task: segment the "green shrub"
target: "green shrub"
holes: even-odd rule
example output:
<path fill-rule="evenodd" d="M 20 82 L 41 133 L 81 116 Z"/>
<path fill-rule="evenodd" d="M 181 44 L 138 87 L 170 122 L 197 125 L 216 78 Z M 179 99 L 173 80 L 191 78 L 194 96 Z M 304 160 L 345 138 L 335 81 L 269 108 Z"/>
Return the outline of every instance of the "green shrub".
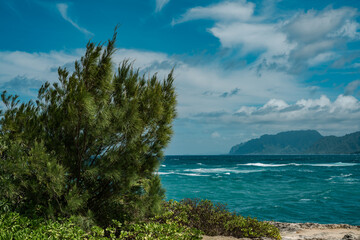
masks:
<path fill-rule="evenodd" d="M 202 239 L 202 233 L 199 229 L 191 228 L 187 227 L 174 222 L 161 223 L 157 222 L 146 222 L 126 224 L 121 224 L 118 222 L 115 227 L 107 229 L 107 235 L 110 237 L 118 237 L 121 239 L 132 239 L 141 240 L 145 239 L 150 240 L 156 240 L 160 239 L 169 240 L 175 239 L 184 240 L 198 240 Z"/>
<path fill-rule="evenodd" d="M 170 200 L 170 201 L 164 203 L 165 210 L 163 214 L 155 218 L 156 221 L 163 223 L 175 222 L 183 226 L 199 229 L 207 235 L 212 236 L 218 235 L 238 237 L 239 238 L 245 237 L 250 238 L 266 237 L 278 239 L 281 239 L 279 230 L 275 227 L 265 222 L 261 222 L 254 218 L 249 217 L 245 218 L 234 213 L 229 212 L 224 204 L 219 203 L 215 204 L 208 200 L 190 199 L 185 199 L 179 202 Z"/>
<path fill-rule="evenodd" d="M 50 220 L 46 221 L 40 218 L 30 219 L 26 217 L 22 216 L 17 213 L 13 212 L 9 212 L 0 215 L 0 238 L 5 240 L 10 239 L 18 240 L 35 239 L 78 239 L 96 239 L 74 224 L 71 219 L 60 221 L 52 221 Z"/>
<path fill-rule="evenodd" d="M 0 240 L 19 240 L 36 239 L 40 240 L 45 239 L 59 239 L 78 240 L 82 239 L 93 240 L 120 239 L 129 240 L 127 239 L 143 240 L 141 239 L 154 240 L 160 239 L 169 240 L 175 239 L 182 240 L 197 240 L 201 239 L 202 232 L 196 229 L 183 226 L 174 222 L 164 224 L 157 222 L 147 222 L 123 224 L 115 220 L 113 222 L 112 227 L 109 227 L 105 230 L 97 226 L 93 226 L 89 231 L 85 231 L 77 224 L 79 220 L 73 217 L 66 219 L 60 219 L 57 221 L 49 220 L 45 220 L 42 218 L 33 218 L 31 219 L 14 212 L 8 212 L 0 215 Z"/>

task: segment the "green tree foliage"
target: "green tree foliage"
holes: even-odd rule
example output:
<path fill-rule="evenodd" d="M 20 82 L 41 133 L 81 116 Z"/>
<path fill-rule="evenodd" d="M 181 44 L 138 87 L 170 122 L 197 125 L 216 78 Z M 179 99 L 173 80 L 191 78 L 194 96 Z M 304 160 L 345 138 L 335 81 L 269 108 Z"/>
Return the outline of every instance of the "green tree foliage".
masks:
<path fill-rule="evenodd" d="M 39 91 L 37 101 L 20 104 L 16 96 L 2 94 L 2 99 L 7 109 L 2 115 L 0 122 L 0 201 L 15 210 L 23 212 L 31 210 L 43 214 L 47 217 L 61 214 L 76 215 L 95 220 L 99 224 L 104 226 L 114 219 L 121 221 L 139 219 L 153 215 L 160 211 L 160 203 L 164 196 L 159 177 L 155 173 L 163 156 L 163 149 L 169 142 L 172 132 L 172 122 L 175 117 L 176 96 L 173 84 L 173 71 L 161 82 L 156 75 L 147 77 L 134 68 L 130 62 L 125 60 L 114 73 L 112 58 L 115 51 L 116 30 L 113 37 L 106 45 L 88 42 L 85 55 L 80 60 L 75 62 L 75 70 L 72 74 L 65 68 L 58 68 L 59 81 L 53 84 L 45 83 Z"/>

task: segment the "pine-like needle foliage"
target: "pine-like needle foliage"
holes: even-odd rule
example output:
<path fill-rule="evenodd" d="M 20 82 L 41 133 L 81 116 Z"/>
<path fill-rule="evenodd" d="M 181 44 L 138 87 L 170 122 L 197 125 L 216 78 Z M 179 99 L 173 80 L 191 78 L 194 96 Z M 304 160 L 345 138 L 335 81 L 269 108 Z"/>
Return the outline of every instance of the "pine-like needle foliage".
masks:
<path fill-rule="evenodd" d="M 2 115 L 0 133 L 0 201 L 20 211 L 36 211 L 47 216 L 52 216 L 61 214 L 76 215 L 93 219 L 99 224 L 106 225 L 114 218 L 120 221 L 138 219 L 152 215 L 160 210 L 160 203 L 164 196 L 159 177 L 155 173 L 163 156 L 163 149 L 169 142 L 172 132 L 172 122 L 175 117 L 176 96 L 173 84 L 173 71 L 163 81 L 159 81 L 157 74 L 147 78 L 134 68 L 130 62 L 124 61 L 114 73 L 112 58 L 115 51 L 116 30 L 113 38 L 107 42 L 107 46 L 88 42 L 85 55 L 80 60 L 75 62 L 75 70 L 72 74 L 65 68 L 58 68 L 59 82 L 52 84 L 46 83 L 40 89 L 36 103 L 30 102 L 19 105 L 16 96 L 9 96 L 4 92 L 1 97 L 7 109 Z"/>

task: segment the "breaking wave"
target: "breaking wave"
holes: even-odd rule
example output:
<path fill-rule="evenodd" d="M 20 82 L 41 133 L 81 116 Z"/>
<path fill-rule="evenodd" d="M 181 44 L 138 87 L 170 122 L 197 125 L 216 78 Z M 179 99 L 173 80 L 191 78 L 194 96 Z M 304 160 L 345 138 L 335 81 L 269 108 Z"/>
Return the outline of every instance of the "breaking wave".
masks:
<path fill-rule="evenodd" d="M 265 167 L 276 167 L 295 166 L 306 166 L 325 167 L 346 167 L 360 165 L 357 163 L 347 163 L 337 162 L 335 163 L 323 163 L 305 164 L 290 163 L 284 164 L 275 164 L 257 163 L 238 164 L 236 165 L 239 166 L 248 166 Z"/>

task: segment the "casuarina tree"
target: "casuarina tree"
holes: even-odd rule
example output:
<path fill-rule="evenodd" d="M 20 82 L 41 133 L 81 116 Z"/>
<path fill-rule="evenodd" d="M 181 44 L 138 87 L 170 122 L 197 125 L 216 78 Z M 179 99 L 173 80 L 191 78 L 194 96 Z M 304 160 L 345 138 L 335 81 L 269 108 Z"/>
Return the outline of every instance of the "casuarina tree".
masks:
<path fill-rule="evenodd" d="M 141 74 L 139 70 L 134 68 L 131 62 L 124 60 L 115 71 L 112 56 L 115 52 L 116 30 L 113 38 L 104 44 L 87 43 L 85 55 L 80 60 L 75 62 L 74 70 L 71 74 L 67 68 L 58 68 L 59 81 L 52 84 L 47 82 L 40 88 L 37 100 L 19 104 L 17 97 L 2 93 L 2 100 L 7 109 L 2 113 L 0 133 L 0 202 L 19 211 L 34 211 L 46 216 L 67 215 L 76 215 L 94 219 L 97 223 L 106 226 L 113 218 L 121 221 L 139 219 L 152 215 L 160 210 L 160 203 L 164 196 L 159 177 L 155 174 L 163 155 L 163 150 L 169 142 L 172 134 L 172 122 L 175 117 L 176 96 L 173 84 L 173 70 L 162 81 L 155 75 Z"/>

